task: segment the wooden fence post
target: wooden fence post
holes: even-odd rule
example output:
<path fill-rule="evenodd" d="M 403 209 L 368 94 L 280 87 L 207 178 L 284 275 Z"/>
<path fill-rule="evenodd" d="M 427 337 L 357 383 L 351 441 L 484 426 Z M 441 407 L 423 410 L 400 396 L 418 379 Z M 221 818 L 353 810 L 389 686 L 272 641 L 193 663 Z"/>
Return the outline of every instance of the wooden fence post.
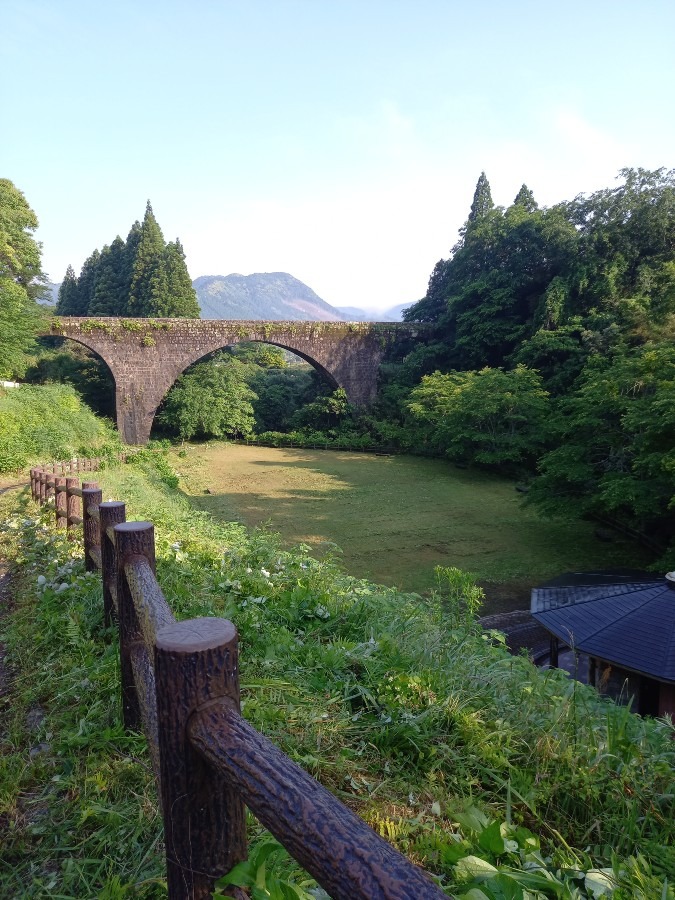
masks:
<path fill-rule="evenodd" d="M 116 583 L 120 654 L 120 665 L 123 724 L 128 729 L 138 731 L 142 729 L 142 719 L 140 705 L 136 689 L 131 659 L 133 643 L 143 641 L 132 597 L 124 570 L 125 563 L 131 556 L 141 556 L 147 559 L 154 574 L 155 563 L 154 525 L 149 522 L 133 521 L 116 524 L 113 529 L 115 534 L 117 577 Z"/>
<path fill-rule="evenodd" d="M 58 475 L 55 479 L 55 492 L 56 522 L 57 528 L 67 528 L 67 511 L 66 478 Z"/>
<path fill-rule="evenodd" d="M 47 472 L 46 474 L 45 501 L 46 503 L 50 501 L 55 495 L 55 477 L 53 473 Z"/>
<path fill-rule="evenodd" d="M 117 569 L 115 544 L 108 535 L 108 529 L 126 521 L 125 502 L 111 501 L 99 504 L 100 526 L 100 537 L 102 572 L 104 613 L 104 623 L 107 628 L 112 624 L 115 605 L 113 595 L 116 590 Z"/>
<path fill-rule="evenodd" d="M 30 472 L 30 478 L 31 492 L 32 500 L 35 501 L 36 499 L 36 469 L 31 467 Z"/>
<path fill-rule="evenodd" d="M 79 481 L 77 477 L 66 477 L 67 528 L 70 532 L 75 526 L 75 524 L 71 518 L 77 515 L 79 501 L 79 497 L 75 494 L 71 492 L 78 487 Z"/>
<path fill-rule="evenodd" d="M 212 895 L 214 881 L 246 857 L 246 838 L 244 806 L 227 779 L 208 767 L 191 746 L 185 735 L 190 713 L 203 704 L 219 698 L 227 698 L 239 712 L 238 640 L 236 630 L 230 621 L 218 618 L 198 618 L 165 626 L 157 633 L 155 645 L 155 676 L 161 772 L 160 782 L 166 851 L 168 894 L 170 900 L 208 900 Z"/>
<path fill-rule="evenodd" d="M 91 516 L 89 512 L 89 506 L 99 506 L 102 501 L 102 493 L 96 482 L 83 482 L 82 489 L 82 511 L 84 542 L 85 566 L 87 571 L 96 571 L 98 567 L 92 558 L 91 550 L 99 546 L 100 536 L 98 517 Z"/>

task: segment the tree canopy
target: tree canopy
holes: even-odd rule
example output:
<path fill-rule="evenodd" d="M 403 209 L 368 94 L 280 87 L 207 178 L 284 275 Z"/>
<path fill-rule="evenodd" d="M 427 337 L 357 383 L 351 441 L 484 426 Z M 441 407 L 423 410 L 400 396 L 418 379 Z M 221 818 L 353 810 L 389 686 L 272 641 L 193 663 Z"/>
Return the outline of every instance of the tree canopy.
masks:
<path fill-rule="evenodd" d="M 545 445 L 546 421 L 549 410 L 548 395 L 538 374 L 522 365 L 511 371 L 486 368 L 480 371 L 443 373 L 437 372 L 423 377 L 421 382 L 411 393 L 408 408 L 413 417 L 426 425 L 428 441 L 451 458 L 459 461 L 518 471 L 526 463 L 532 464 Z"/>
<path fill-rule="evenodd" d="M 182 439 L 232 436 L 237 437 L 248 435 L 253 430 L 254 418 L 252 402 L 256 399 L 256 395 L 247 384 L 246 367 L 232 355 L 226 352 L 217 354 L 209 361 L 194 365 L 178 379 L 166 398 L 158 415 L 159 424 L 177 432 Z"/>
<path fill-rule="evenodd" d="M 0 179 L 0 378 L 11 378 L 22 374 L 27 365 L 26 352 L 31 348 L 41 317 L 36 301 L 44 291 L 46 279 L 41 269 L 41 248 L 32 235 L 38 226 L 37 217 L 26 201 L 22 192 L 8 179 Z"/>
<path fill-rule="evenodd" d="M 94 250 L 85 262 L 78 278 L 69 266 L 59 292 L 57 311 L 59 315 L 153 317 L 199 317 L 199 305 L 187 270 L 183 248 L 179 240 L 166 243 L 149 200 L 143 221 L 133 223 L 126 241 L 119 236 L 101 250 Z"/>
<path fill-rule="evenodd" d="M 533 483 L 530 497 L 548 512 L 594 513 L 612 517 L 666 541 L 671 535 L 669 507 L 674 494 L 672 452 L 672 389 L 675 367 L 671 341 L 675 335 L 675 170 L 623 169 L 616 186 L 546 208 L 539 208 L 530 189 L 523 184 L 510 208 L 494 207 L 485 173 L 479 178 L 469 215 L 449 258 L 435 264 L 425 297 L 405 312 L 405 320 L 429 323 L 432 332 L 426 346 L 410 353 L 398 371 L 400 400 L 416 428 L 424 427 L 441 449 L 456 457 L 462 450 L 477 464 L 494 464 L 500 453 L 476 448 L 484 438 L 483 424 L 476 418 L 486 406 L 499 407 L 511 390 L 499 379 L 537 378 L 548 395 L 546 418 L 528 412 L 533 429 L 525 428 Z M 500 441 L 514 432 L 513 413 L 506 413 L 499 427 Z M 459 403 L 477 390 L 470 404 Z M 414 370 L 421 384 L 408 380 Z"/>

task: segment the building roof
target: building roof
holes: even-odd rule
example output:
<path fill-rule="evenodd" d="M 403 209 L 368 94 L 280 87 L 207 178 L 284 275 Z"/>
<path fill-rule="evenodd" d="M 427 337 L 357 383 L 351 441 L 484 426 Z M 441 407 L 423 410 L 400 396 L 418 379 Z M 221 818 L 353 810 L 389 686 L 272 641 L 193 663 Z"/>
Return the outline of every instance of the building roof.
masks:
<path fill-rule="evenodd" d="M 531 615 L 565 644 L 589 655 L 662 681 L 675 683 L 675 592 L 665 580 L 613 583 L 600 583 L 576 574 L 573 583 L 544 586 L 531 590 Z"/>

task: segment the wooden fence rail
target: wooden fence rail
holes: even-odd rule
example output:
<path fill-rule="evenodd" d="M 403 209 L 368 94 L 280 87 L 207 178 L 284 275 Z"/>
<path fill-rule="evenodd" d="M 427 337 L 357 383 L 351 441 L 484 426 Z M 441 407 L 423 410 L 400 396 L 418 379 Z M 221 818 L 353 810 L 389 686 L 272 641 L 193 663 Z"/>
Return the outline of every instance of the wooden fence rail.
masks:
<path fill-rule="evenodd" d="M 428 877 L 240 716 L 238 637 L 233 623 L 214 617 L 176 621 L 156 579 L 154 529 L 151 522 L 127 521 L 124 502 L 103 502 L 98 484 L 59 476 L 54 467 L 30 469 L 32 496 L 41 505 L 54 501 L 57 526 L 72 529 L 82 524 L 86 569 L 102 571 L 104 622 L 118 621 L 122 712 L 125 728 L 145 731 L 157 783 L 164 823 L 168 893 L 170 900 L 206 900 L 212 896 L 215 881 L 246 857 L 245 805 L 335 900 L 437 900 L 448 896 Z M 81 502 L 81 517 L 72 504 Z"/>

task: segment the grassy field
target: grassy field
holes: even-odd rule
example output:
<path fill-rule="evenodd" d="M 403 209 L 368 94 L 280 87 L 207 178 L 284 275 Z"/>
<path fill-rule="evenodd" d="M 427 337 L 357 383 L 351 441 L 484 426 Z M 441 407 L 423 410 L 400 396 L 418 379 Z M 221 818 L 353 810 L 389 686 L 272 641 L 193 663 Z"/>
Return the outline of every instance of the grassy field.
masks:
<path fill-rule="evenodd" d="M 358 453 L 265 448 L 221 443 L 186 447 L 184 455 L 175 450 L 170 461 L 181 477 L 181 487 L 196 507 L 207 511 L 221 521 L 238 520 L 252 527 L 267 524 L 282 534 L 285 544 L 306 543 L 316 555 L 336 545 L 342 550 L 344 566 L 350 574 L 421 593 L 433 587 L 435 566 L 454 566 L 475 574 L 487 592 L 486 613 L 529 605 L 529 588 L 563 571 L 645 565 L 647 558 L 633 543 L 617 535 L 613 543 L 602 543 L 594 537 L 594 525 L 584 522 L 571 523 L 543 520 L 534 510 L 523 506 L 523 499 L 512 482 L 476 471 L 460 470 L 442 460 Z"/>
<path fill-rule="evenodd" d="M 135 463 L 97 472 L 105 496 L 125 499 L 128 518 L 155 522 L 158 578 L 177 619 L 219 615 L 234 621 L 239 632 L 243 708 L 246 718 L 415 862 L 433 872 L 451 897 L 535 896 L 568 900 L 604 896 L 615 885 L 614 900 L 675 900 L 665 876 L 673 870 L 673 744 L 671 724 L 638 718 L 557 670 L 538 670 L 523 656 L 512 656 L 478 630 L 471 615 L 472 586 L 449 573 L 439 590 L 424 598 L 353 579 L 328 559 L 313 560 L 303 549 L 280 550 L 274 536 L 215 521 L 171 487 L 174 478 L 163 456 L 141 453 Z M 143 738 L 121 729 L 117 634 L 103 625 L 100 577 L 84 571 L 81 544 L 53 528 L 53 510 L 37 511 L 24 490 L 0 492 L 0 555 L 11 563 L 13 606 L 1 627 L 11 679 L 10 693 L 0 698 L 0 897 L 158 900 L 165 896 L 162 828 L 155 786 Z M 277 876 L 304 883 L 307 877 L 292 862 L 278 858 L 246 880 L 273 886 Z M 264 849 L 268 835 L 249 819 L 253 852 Z M 210 460 L 177 458 L 197 470 Z"/>

